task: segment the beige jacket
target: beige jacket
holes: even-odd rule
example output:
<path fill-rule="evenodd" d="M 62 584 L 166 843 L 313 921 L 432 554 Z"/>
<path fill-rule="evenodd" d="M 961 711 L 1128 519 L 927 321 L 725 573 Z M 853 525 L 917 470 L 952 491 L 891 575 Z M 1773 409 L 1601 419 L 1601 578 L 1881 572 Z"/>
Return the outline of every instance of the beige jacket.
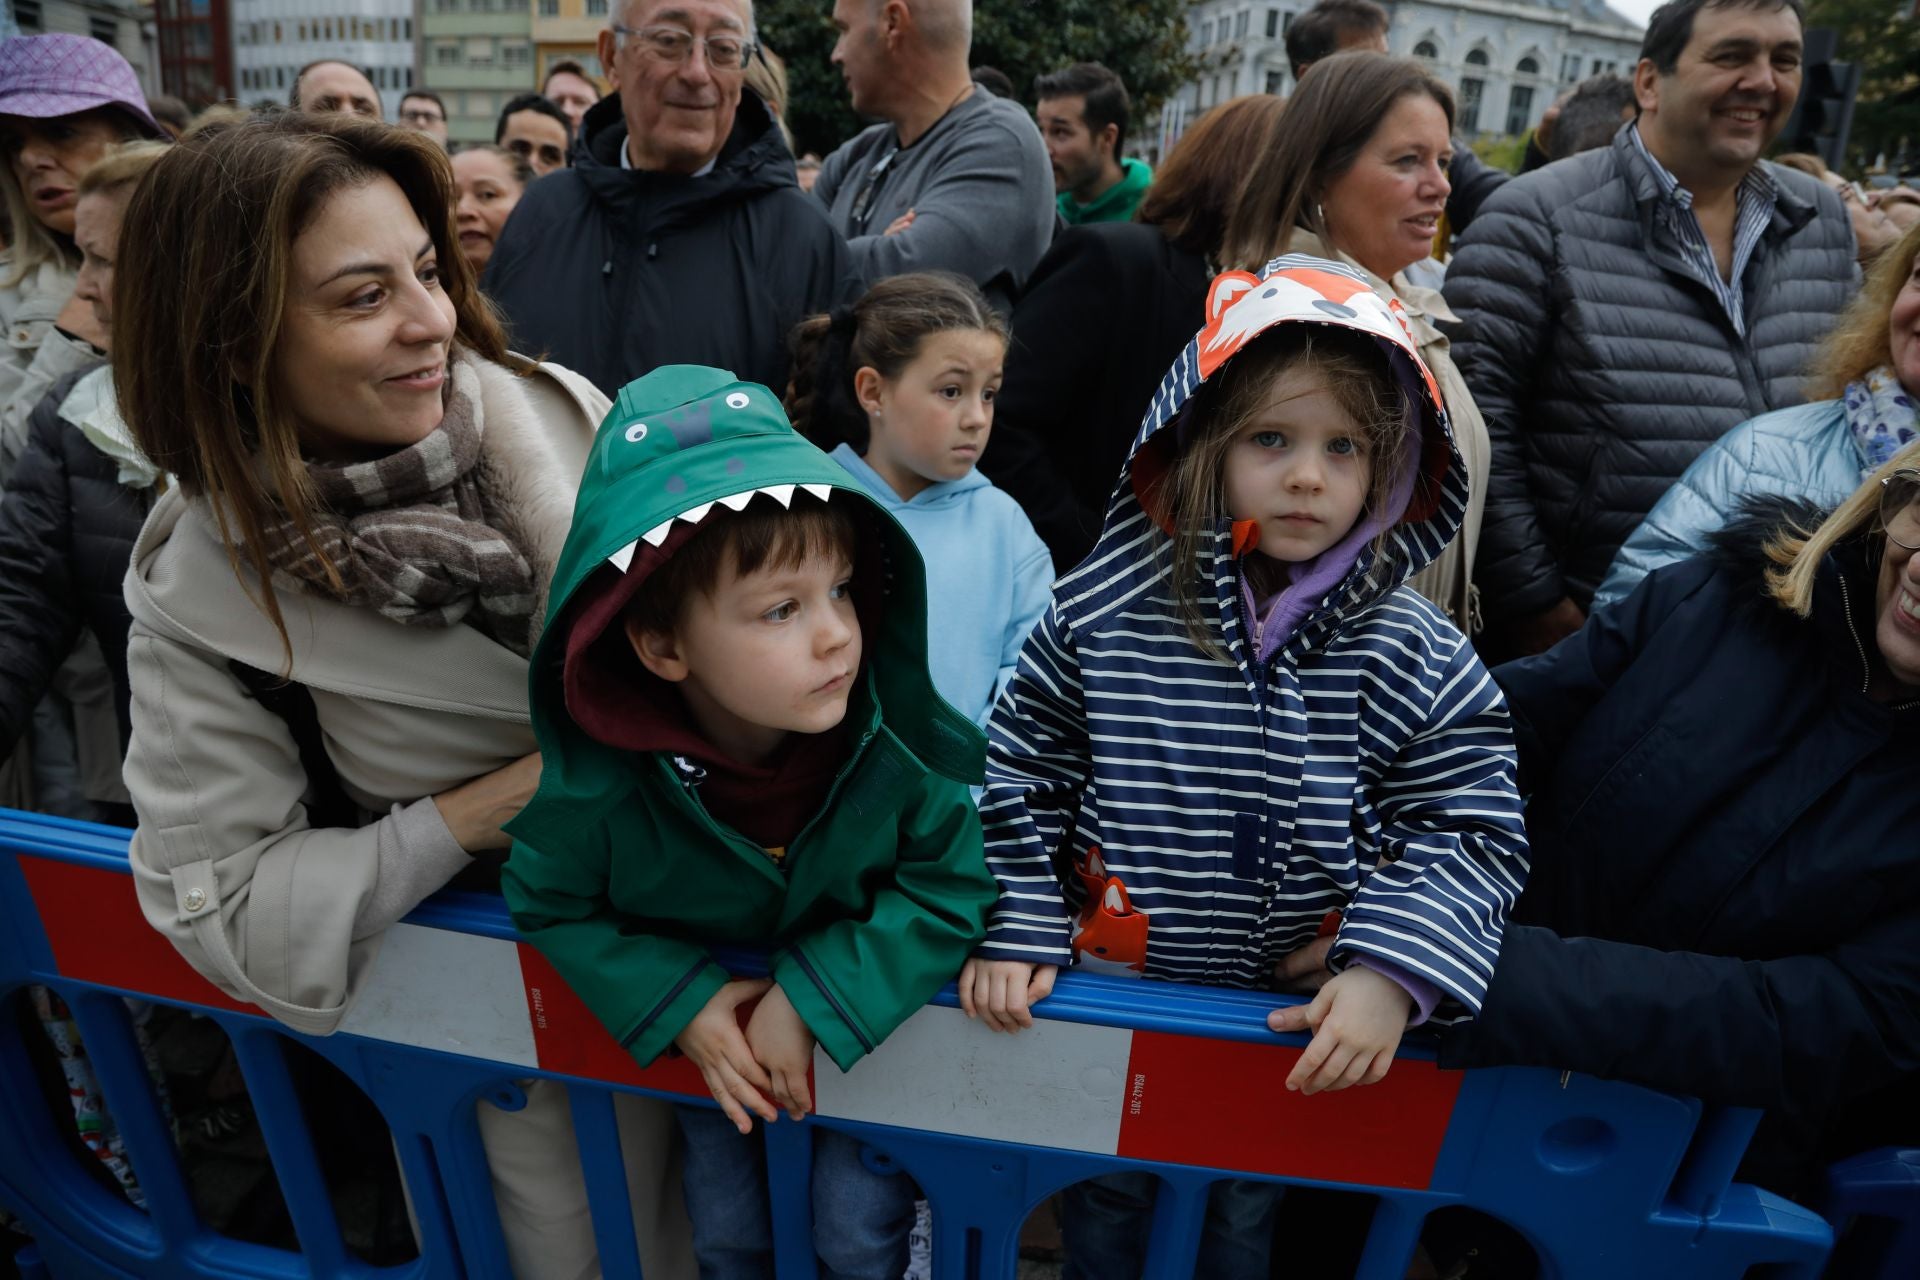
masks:
<path fill-rule="evenodd" d="M 1462 632 L 1473 636 L 1481 627 L 1477 592 L 1472 585 L 1475 553 L 1482 523 L 1490 463 L 1490 442 L 1485 422 L 1450 354 L 1450 341 L 1434 322 L 1459 323 L 1439 292 L 1411 284 L 1403 273 L 1385 281 L 1342 252 L 1329 254 L 1317 237 L 1302 229 L 1292 235 L 1287 252 L 1326 257 L 1343 262 L 1363 274 L 1377 293 L 1400 300 L 1419 352 L 1432 373 L 1446 405 L 1456 445 L 1466 464 L 1469 484 L 1469 503 L 1460 533 L 1435 562 L 1408 580 L 1415 590 L 1445 610 Z"/>
<path fill-rule="evenodd" d="M 230 658 L 271 673 L 284 669 L 280 639 L 236 573 L 205 503 L 172 489 L 156 504 L 136 544 L 126 584 L 133 733 L 124 775 L 140 820 L 130 854 L 146 918 L 210 981 L 298 1030 L 319 1035 L 334 1030 L 368 977 L 385 930 L 469 863 L 429 798 L 536 750 L 527 707 L 528 662 L 469 626 L 411 628 L 366 610 L 279 589 L 293 653 L 291 678 L 311 692 L 330 757 L 350 798 L 379 817 L 359 829 L 312 829 L 301 802 L 309 787 L 287 724 L 253 699 L 227 666 Z M 579 476 L 608 400 L 578 376 L 548 365 L 527 380 L 465 355 L 454 362 L 454 378 L 475 394 L 483 445 L 480 480 L 509 517 L 502 529 L 536 564 L 542 593 L 566 537 Z"/>

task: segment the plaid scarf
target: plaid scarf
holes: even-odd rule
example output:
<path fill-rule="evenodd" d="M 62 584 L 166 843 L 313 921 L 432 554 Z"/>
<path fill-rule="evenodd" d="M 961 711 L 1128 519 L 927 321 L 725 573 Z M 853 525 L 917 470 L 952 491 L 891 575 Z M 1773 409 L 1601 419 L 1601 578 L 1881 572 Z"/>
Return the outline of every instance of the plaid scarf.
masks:
<path fill-rule="evenodd" d="M 314 543 L 342 580 L 337 588 L 328 578 L 324 563 L 287 520 L 264 531 L 268 556 L 276 571 L 304 591 L 357 607 L 369 607 L 406 626 L 449 627 L 465 621 L 523 657 L 529 655 L 536 586 L 528 559 L 495 526 L 476 472 L 481 456 L 481 434 L 473 399 L 473 373 L 457 364 L 442 424 L 419 442 L 373 461 L 342 464 L 306 463 L 307 474 L 323 506 L 314 523 Z"/>

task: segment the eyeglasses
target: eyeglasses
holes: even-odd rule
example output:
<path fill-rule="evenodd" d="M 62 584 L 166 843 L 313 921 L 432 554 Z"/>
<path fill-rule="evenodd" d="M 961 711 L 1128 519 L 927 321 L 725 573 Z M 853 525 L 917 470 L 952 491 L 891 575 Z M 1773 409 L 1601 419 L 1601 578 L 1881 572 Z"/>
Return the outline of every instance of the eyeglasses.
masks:
<path fill-rule="evenodd" d="M 531 164 L 537 158 L 539 162 L 551 168 L 561 167 L 565 160 L 565 153 L 559 146 L 549 143 L 536 146 L 530 139 L 517 138 L 505 142 L 507 149 Z"/>
<path fill-rule="evenodd" d="M 756 51 L 756 45 L 738 35 L 724 34 L 696 37 L 689 32 L 673 26 L 653 26 L 635 29 L 613 24 L 609 29 L 618 37 L 637 36 L 643 48 L 652 56 L 663 62 L 678 64 L 688 59 L 696 42 L 703 44 L 707 63 L 712 69 L 730 71 L 742 69 Z"/>
<path fill-rule="evenodd" d="M 1901 469 L 1881 480 L 1880 520 L 1889 538 L 1898 545 L 1909 550 L 1920 550 L 1920 470 Z"/>
<path fill-rule="evenodd" d="M 442 122 L 445 118 L 443 114 L 431 109 L 407 109 L 400 112 L 400 118 L 405 122 L 412 124 L 426 124 Z"/>

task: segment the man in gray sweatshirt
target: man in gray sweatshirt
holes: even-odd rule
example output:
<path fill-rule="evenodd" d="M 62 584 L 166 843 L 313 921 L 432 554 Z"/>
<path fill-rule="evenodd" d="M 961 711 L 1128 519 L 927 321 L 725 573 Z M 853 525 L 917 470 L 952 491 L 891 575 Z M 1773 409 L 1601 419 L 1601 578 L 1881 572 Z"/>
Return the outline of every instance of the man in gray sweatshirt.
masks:
<path fill-rule="evenodd" d="M 832 19 L 840 34 L 832 56 L 849 85 L 854 111 L 884 121 L 860 133 L 824 160 L 812 193 L 827 205 L 832 223 L 847 238 L 855 266 L 867 283 L 911 271 L 948 270 L 975 280 L 996 306 L 1005 312 L 1048 246 L 1055 223 L 1053 179 L 1042 137 L 1024 107 L 978 88 L 970 77 L 971 0 L 836 0 Z"/>

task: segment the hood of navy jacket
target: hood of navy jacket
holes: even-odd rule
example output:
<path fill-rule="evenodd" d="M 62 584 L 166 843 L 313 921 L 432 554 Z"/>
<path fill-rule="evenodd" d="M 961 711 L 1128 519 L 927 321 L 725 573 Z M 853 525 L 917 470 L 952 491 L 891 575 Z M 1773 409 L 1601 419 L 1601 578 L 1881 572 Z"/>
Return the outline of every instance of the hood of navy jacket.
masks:
<path fill-rule="evenodd" d="M 1095 549 L 1056 589 L 1057 600 L 1076 613 L 1097 613 L 1134 595 L 1165 570 L 1172 533 L 1153 496 L 1182 446 L 1183 429 L 1195 394 L 1253 340 L 1285 324 L 1309 324 L 1354 330 L 1374 338 L 1387 357 L 1401 393 L 1415 408 L 1416 429 L 1399 457 L 1375 462 L 1397 472 L 1389 513 L 1364 516 L 1348 535 L 1315 559 L 1292 567 L 1287 589 L 1272 601 L 1260 623 L 1258 652 L 1243 655 L 1265 661 L 1283 646 L 1313 646 L 1324 638 L 1342 615 L 1390 592 L 1436 558 L 1462 527 L 1468 500 L 1467 471 L 1453 441 L 1443 400 L 1411 334 L 1398 299 L 1379 297 L 1359 274 L 1343 264 L 1290 254 L 1270 262 L 1260 273 L 1226 272 L 1209 287 L 1204 326 L 1176 359 L 1149 405 L 1117 484 Z M 1213 576 L 1227 602 L 1247 593 L 1238 564 L 1253 533 L 1222 516 L 1215 530 Z M 1228 618 L 1228 650 L 1240 647 L 1239 624 Z"/>
<path fill-rule="evenodd" d="M 710 172 L 696 177 L 622 168 L 621 156 L 629 135 L 618 92 L 589 109 L 571 157 L 572 166 L 595 200 L 616 215 L 607 224 L 614 235 L 630 227 L 644 228 L 647 235 L 663 234 L 698 220 L 709 207 L 768 190 L 798 186 L 792 155 L 766 107 L 755 94 L 743 90 L 730 133 Z"/>

